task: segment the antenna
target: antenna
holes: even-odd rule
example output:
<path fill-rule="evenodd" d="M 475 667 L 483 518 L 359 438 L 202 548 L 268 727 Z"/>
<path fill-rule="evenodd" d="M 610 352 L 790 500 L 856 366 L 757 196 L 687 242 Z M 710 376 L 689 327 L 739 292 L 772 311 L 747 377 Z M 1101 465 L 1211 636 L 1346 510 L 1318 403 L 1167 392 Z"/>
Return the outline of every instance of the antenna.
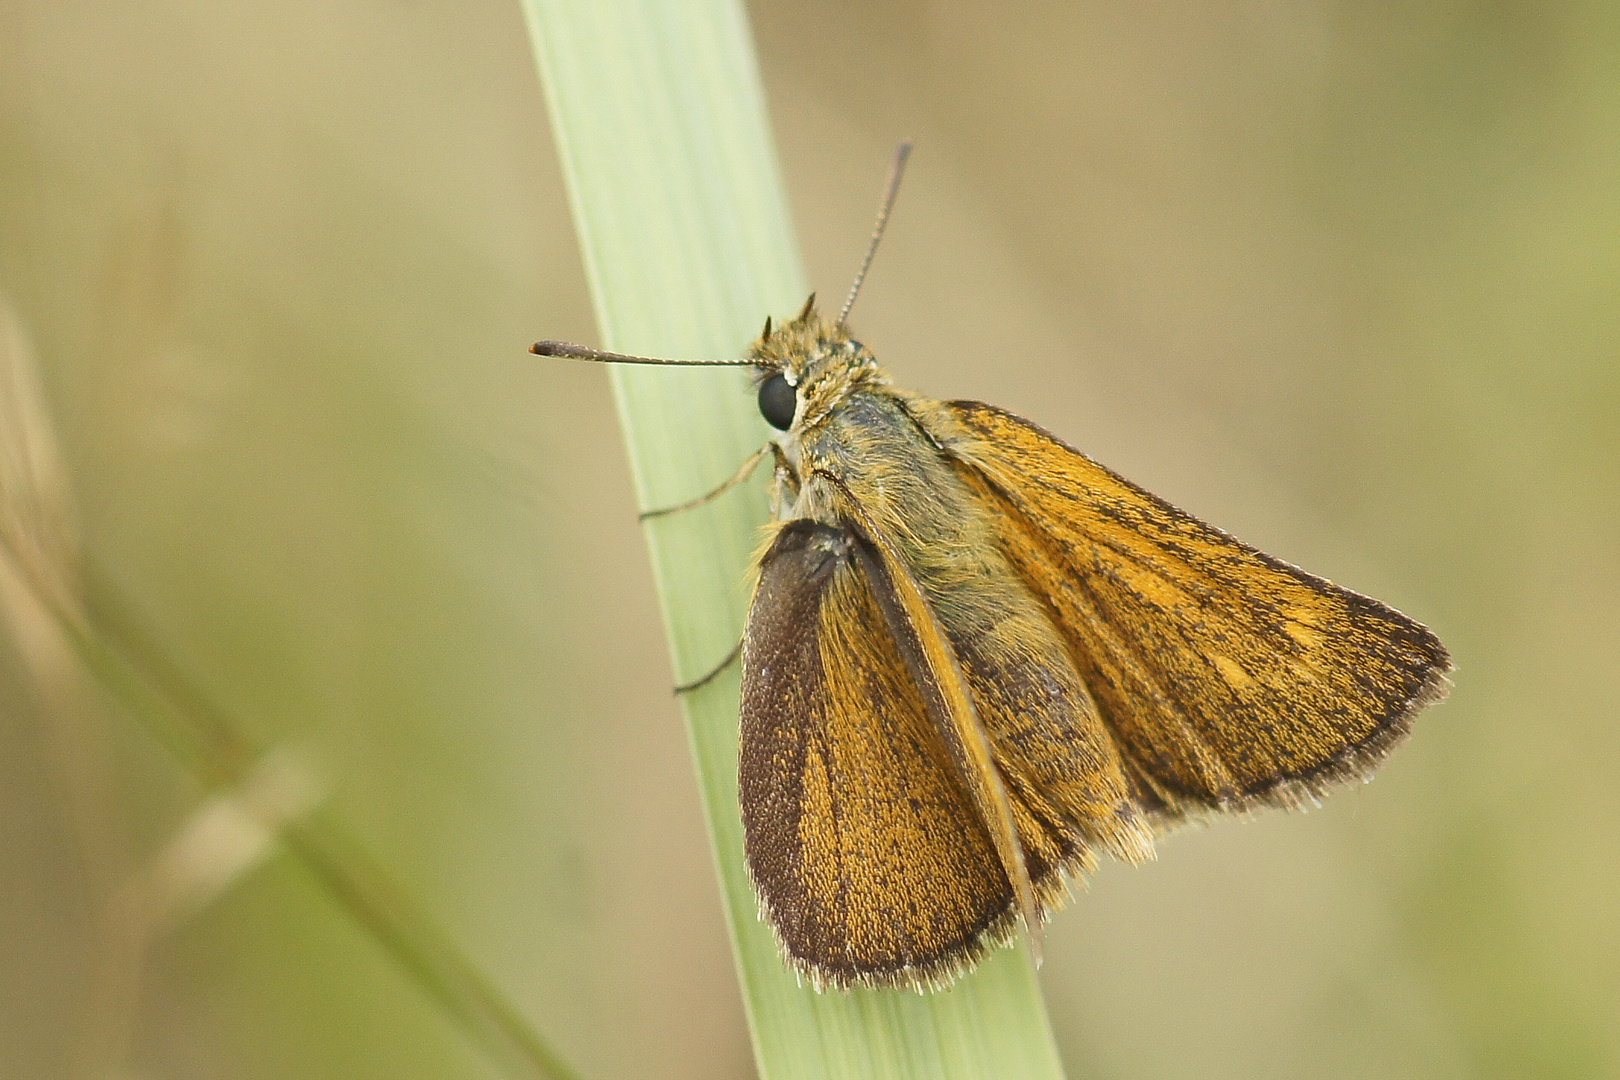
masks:
<path fill-rule="evenodd" d="M 842 328 L 862 286 L 888 222 L 913 144 L 908 140 L 901 143 L 896 152 L 874 229 L 868 249 L 835 325 Z"/>
<path fill-rule="evenodd" d="M 543 341 L 533 344 L 529 351 L 537 355 L 599 362 L 677 366 L 752 366 L 756 362 L 750 359 L 704 360 L 688 360 L 653 358 L 616 353 L 565 342 Z"/>

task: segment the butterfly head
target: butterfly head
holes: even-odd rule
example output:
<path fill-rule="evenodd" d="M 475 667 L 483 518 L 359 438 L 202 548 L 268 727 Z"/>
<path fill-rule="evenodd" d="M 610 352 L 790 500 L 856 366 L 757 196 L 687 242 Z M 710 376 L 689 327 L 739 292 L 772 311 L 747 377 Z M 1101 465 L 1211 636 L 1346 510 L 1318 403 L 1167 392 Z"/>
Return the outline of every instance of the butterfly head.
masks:
<path fill-rule="evenodd" d="M 760 409 L 765 419 L 778 430 L 799 432 L 818 424 L 852 392 L 862 387 L 888 383 L 869 349 L 851 336 L 846 326 L 827 321 L 817 311 L 813 294 L 796 319 L 776 328 L 768 318 L 763 332 L 748 353 L 756 366 Z"/>

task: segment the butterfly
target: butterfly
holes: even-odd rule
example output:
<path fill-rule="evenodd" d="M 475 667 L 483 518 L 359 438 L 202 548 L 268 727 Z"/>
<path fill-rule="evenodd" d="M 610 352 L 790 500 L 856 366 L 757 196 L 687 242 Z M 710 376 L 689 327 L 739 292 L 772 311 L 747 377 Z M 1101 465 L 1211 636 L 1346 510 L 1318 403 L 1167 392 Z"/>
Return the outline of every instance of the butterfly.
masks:
<path fill-rule="evenodd" d="M 1407 734 L 1418 711 L 1446 695 L 1451 659 L 1432 632 L 1396 610 L 1262 553 L 1134 485 L 1020 416 L 980 402 L 935 400 L 895 386 L 845 322 L 872 255 L 871 249 L 841 314 L 828 321 L 810 300 L 791 322 L 766 328 L 741 362 L 754 367 L 760 413 L 777 433 L 714 498 L 770 457 L 772 515 L 741 645 L 739 790 L 749 874 L 788 964 L 818 988 L 945 986 L 1024 927 L 1038 956 L 1041 926 L 1103 852 L 1133 863 L 1153 857 L 1155 838 L 1179 824 L 1217 814 L 1310 804 L 1334 785 L 1367 776 Z M 533 352 L 613 362 L 662 362 L 544 341 Z M 905 156 L 902 148 L 873 239 L 881 235 Z"/>

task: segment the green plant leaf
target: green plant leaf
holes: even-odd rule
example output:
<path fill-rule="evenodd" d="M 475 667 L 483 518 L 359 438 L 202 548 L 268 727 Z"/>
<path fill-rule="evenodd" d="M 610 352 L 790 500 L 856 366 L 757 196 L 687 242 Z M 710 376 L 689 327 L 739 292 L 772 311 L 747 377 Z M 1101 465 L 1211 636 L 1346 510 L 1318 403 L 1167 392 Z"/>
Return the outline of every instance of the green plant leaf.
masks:
<path fill-rule="evenodd" d="M 761 85 L 743 10 L 734 0 L 704 0 L 676 5 L 650 0 L 524 0 L 605 348 L 645 355 L 696 358 L 740 357 L 767 314 L 791 317 L 808 293 L 771 141 Z M 735 668 L 682 699 L 718 862 L 760 1072 L 763 1077 L 1058 1077 L 1062 1073 L 1025 945 L 999 952 L 944 992 L 862 991 L 819 993 L 799 983 L 783 964 L 758 908 L 744 865 L 736 783 L 738 678 Z M 673 506 L 719 486 L 768 436 L 738 369 L 619 367 L 611 374 L 642 508 Z M 649 521 L 646 531 L 678 679 L 701 677 L 733 649 L 743 629 L 749 557 L 766 516 L 759 487 L 740 488 L 698 509 Z"/>

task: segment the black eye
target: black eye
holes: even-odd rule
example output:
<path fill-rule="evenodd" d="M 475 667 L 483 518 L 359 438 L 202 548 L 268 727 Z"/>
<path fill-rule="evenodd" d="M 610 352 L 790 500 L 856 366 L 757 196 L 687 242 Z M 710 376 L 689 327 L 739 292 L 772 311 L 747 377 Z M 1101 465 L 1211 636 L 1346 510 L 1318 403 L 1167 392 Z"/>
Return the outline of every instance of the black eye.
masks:
<path fill-rule="evenodd" d="M 777 373 L 765 380 L 759 388 L 758 403 L 761 414 L 776 429 L 785 431 L 791 427 L 796 409 L 796 391 L 787 381 L 783 374 Z"/>

